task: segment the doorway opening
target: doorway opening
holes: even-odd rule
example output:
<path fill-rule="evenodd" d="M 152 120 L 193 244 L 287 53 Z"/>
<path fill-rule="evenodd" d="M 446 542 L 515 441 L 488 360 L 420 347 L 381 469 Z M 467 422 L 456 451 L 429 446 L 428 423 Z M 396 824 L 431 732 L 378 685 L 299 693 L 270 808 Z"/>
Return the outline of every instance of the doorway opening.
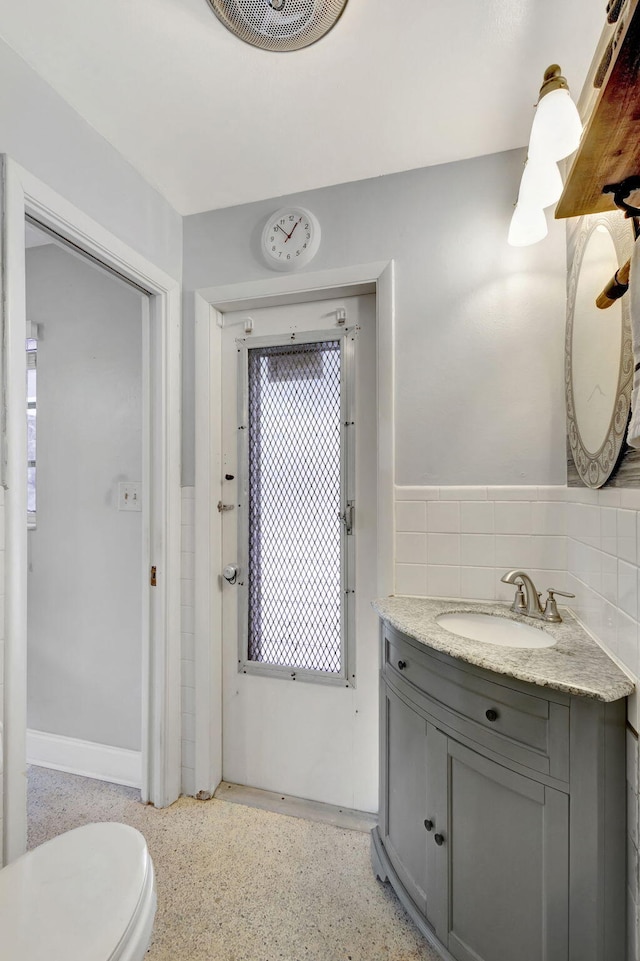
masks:
<path fill-rule="evenodd" d="M 148 313 L 148 295 L 26 222 L 27 403 L 28 428 L 27 497 L 27 762 L 141 788 L 143 607 L 143 503 L 150 493 L 142 486 L 143 445 L 143 322 Z"/>
<path fill-rule="evenodd" d="M 0 481 L 4 495 L 4 545 L 5 571 L 5 621 L 2 749 L 4 757 L 2 805 L 3 862 L 9 863 L 26 850 L 27 614 L 28 554 L 27 507 L 27 471 L 28 453 L 25 387 L 27 378 L 25 217 L 65 246 L 139 288 L 148 306 L 142 321 L 142 490 L 150 491 L 142 506 L 143 549 L 140 576 L 142 587 L 142 678 L 141 797 L 159 807 L 172 803 L 180 794 L 180 536 L 181 514 L 180 467 L 180 282 L 164 272 L 4 155 L 0 159 L 2 198 L 1 234 L 3 250 L 2 298 L 3 342 L 3 456 L 0 462 Z"/>

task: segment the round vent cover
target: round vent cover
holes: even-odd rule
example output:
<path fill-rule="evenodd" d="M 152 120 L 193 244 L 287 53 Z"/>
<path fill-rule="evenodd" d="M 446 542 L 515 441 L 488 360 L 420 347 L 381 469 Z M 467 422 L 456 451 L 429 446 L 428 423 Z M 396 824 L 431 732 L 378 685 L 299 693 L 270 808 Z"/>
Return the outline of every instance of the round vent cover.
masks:
<path fill-rule="evenodd" d="M 293 51 L 306 47 L 318 40 L 332 28 L 344 10 L 347 0 L 207 0 L 217 17 L 238 38 L 256 47 L 277 52 Z"/>

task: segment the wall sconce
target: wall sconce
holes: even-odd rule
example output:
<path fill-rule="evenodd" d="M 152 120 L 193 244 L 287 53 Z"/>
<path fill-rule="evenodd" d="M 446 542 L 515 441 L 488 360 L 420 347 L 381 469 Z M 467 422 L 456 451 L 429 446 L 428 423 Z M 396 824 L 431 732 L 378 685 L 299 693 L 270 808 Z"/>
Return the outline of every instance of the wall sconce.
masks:
<path fill-rule="evenodd" d="M 508 243 L 513 246 L 526 246 L 542 240 L 547 235 L 547 223 L 544 208 L 554 205 L 561 196 L 563 185 L 557 162 L 573 153 L 578 147 L 582 130 L 582 124 L 576 107 L 570 95 L 568 85 L 557 64 L 553 64 L 545 71 L 530 135 L 528 154 L 519 190 L 518 199 L 510 225 Z"/>

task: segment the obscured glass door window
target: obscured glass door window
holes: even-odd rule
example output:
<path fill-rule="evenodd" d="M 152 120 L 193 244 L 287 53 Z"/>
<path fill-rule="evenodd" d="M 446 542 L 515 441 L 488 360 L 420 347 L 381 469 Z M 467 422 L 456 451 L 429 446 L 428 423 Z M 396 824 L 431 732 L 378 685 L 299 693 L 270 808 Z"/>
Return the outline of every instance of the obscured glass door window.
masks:
<path fill-rule="evenodd" d="M 309 679 L 314 675 L 336 680 L 347 676 L 350 589 L 349 585 L 353 502 L 349 499 L 348 446 L 353 443 L 353 423 L 347 412 L 350 404 L 344 336 L 333 339 L 248 346 L 244 358 L 244 430 L 243 445 L 244 502 L 241 506 L 241 537 L 246 545 L 243 612 L 245 669 L 258 667 Z"/>

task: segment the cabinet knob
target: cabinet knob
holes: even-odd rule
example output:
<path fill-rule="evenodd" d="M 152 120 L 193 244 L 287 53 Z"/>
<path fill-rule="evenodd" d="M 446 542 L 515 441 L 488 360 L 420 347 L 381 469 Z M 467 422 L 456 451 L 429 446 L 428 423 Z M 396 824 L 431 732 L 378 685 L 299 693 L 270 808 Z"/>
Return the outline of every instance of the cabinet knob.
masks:
<path fill-rule="evenodd" d="M 434 823 L 433 821 L 429 819 L 425 819 L 424 821 L 424 825 L 425 829 L 429 832 L 433 829 Z"/>
<path fill-rule="evenodd" d="M 434 839 L 435 843 L 439 846 L 442 846 L 444 843 L 444 837 L 442 834 L 437 833 L 434 835 Z"/>
<path fill-rule="evenodd" d="M 499 716 L 498 712 L 494 709 L 488 709 L 486 712 L 486 717 L 491 723 L 497 720 Z"/>
<path fill-rule="evenodd" d="M 407 666 L 406 661 L 402 660 L 398 660 L 398 668 L 400 671 L 404 670 Z"/>

